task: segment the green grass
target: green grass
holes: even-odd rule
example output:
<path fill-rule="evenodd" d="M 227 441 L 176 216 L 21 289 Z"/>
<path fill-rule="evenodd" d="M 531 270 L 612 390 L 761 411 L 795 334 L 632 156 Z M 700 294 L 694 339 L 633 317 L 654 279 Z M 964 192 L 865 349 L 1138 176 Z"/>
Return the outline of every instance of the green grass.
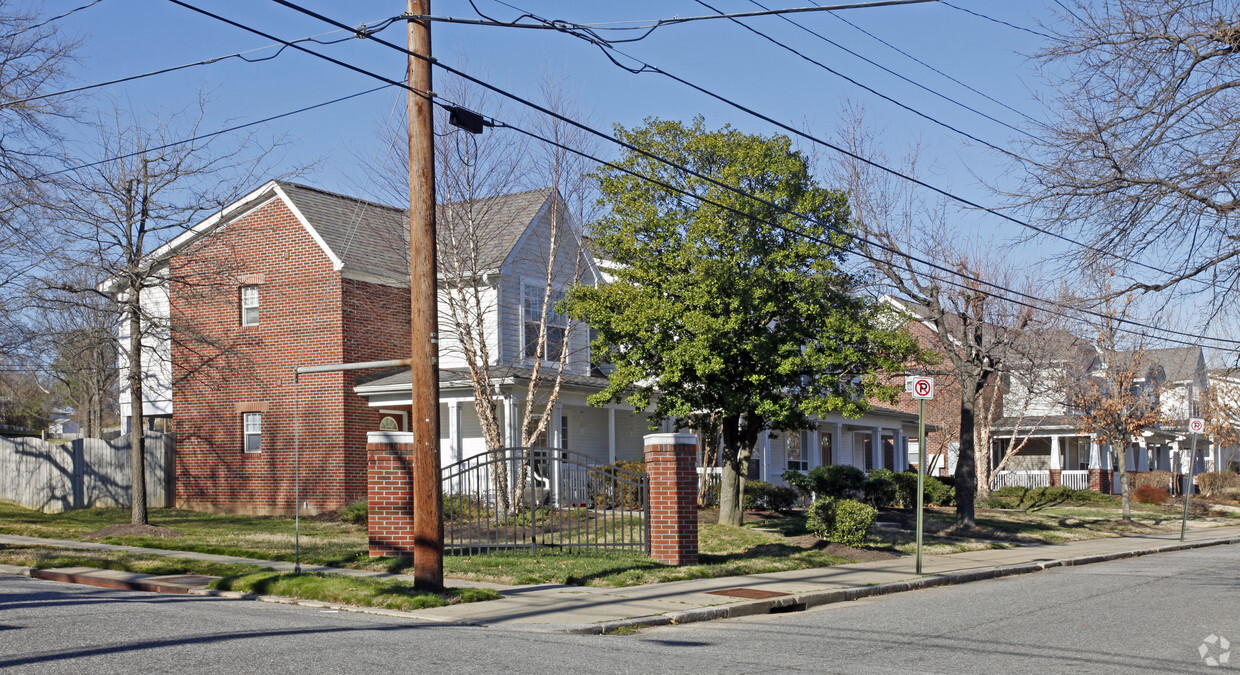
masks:
<path fill-rule="evenodd" d="M 0 544 L 0 563 L 41 569 L 80 567 L 122 571 L 159 576 L 185 574 L 195 574 L 222 577 L 210 583 L 210 588 L 319 601 L 336 604 L 409 610 L 500 598 L 497 592 L 487 589 L 448 589 L 441 594 L 418 591 L 408 583 L 396 580 L 346 576 L 337 574 L 294 574 L 277 572 L 254 565 L 223 563 L 163 557 L 151 557 L 133 553 L 113 551 L 83 551 L 50 547 Z"/>

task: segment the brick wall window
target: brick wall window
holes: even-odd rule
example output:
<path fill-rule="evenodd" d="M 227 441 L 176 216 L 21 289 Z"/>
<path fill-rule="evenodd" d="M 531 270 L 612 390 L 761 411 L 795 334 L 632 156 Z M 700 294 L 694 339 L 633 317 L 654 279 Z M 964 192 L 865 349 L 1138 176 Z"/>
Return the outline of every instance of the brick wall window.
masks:
<path fill-rule="evenodd" d="M 259 291 L 257 285 L 247 285 L 240 288 L 240 311 L 241 325 L 246 326 L 253 326 L 259 324 Z"/>
<path fill-rule="evenodd" d="M 244 443 L 244 451 L 248 453 L 257 453 L 261 451 L 262 413 L 256 412 L 243 413 Z"/>
<path fill-rule="evenodd" d="M 808 462 L 804 452 L 802 432 L 788 432 L 786 439 L 786 448 L 787 470 L 803 471 L 808 471 Z"/>

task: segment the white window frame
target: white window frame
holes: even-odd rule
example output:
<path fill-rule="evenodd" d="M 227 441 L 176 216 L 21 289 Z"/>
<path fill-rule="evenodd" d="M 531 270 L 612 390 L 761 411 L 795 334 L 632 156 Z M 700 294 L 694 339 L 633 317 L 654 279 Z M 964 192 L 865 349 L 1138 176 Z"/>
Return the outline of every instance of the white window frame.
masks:
<path fill-rule="evenodd" d="M 242 326 L 255 326 L 259 325 L 260 317 L 259 309 L 260 305 L 260 297 L 258 285 L 241 285 L 239 296 L 240 321 Z"/>
<path fill-rule="evenodd" d="M 261 453 L 262 449 L 262 412 L 247 412 L 242 414 L 243 440 L 243 449 L 245 453 L 250 454 Z M 255 447 L 251 448 L 251 438 L 255 439 Z"/>
<path fill-rule="evenodd" d="M 803 432 L 799 431 L 790 432 L 785 435 L 785 451 L 786 469 L 804 472 L 808 471 L 809 465 L 808 459 L 806 455 L 805 440 Z M 794 461 L 791 456 L 791 446 L 795 439 L 800 459 L 795 460 L 799 466 L 793 466 Z"/>
<path fill-rule="evenodd" d="M 546 294 L 546 285 L 522 281 L 521 285 L 520 319 L 521 333 L 521 355 L 525 361 L 539 356 L 545 363 L 559 363 L 560 352 L 552 353 L 553 342 L 551 338 L 555 330 L 559 331 L 560 337 L 559 342 L 561 350 L 567 349 L 568 325 L 567 317 L 557 313 L 549 306 L 546 311 L 546 338 L 541 355 L 530 354 L 538 339 L 538 328 L 541 322 L 542 310 L 542 303 Z M 552 289 L 549 300 L 552 307 L 565 297 L 564 291 Z"/>

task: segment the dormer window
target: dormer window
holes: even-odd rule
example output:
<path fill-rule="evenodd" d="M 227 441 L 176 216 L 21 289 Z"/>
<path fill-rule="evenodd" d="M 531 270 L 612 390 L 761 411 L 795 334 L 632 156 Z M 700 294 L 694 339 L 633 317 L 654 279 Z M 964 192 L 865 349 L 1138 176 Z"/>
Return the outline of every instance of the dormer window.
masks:
<path fill-rule="evenodd" d="M 257 285 L 247 285 L 240 288 L 240 317 L 242 326 L 254 326 L 259 324 L 259 291 Z"/>

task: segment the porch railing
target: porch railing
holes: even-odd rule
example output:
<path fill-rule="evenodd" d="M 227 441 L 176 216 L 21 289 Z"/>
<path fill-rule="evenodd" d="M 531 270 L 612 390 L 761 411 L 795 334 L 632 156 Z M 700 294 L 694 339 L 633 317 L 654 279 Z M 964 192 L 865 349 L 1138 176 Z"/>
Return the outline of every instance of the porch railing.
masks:
<path fill-rule="evenodd" d="M 992 480 L 991 490 L 995 490 L 1005 487 L 1017 487 L 1032 488 L 1049 486 L 1049 471 L 1043 470 L 1028 470 L 1024 471 L 998 471 Z"/>
<path fill-rule="evenodd" d="M 1088 470 L 1063 470 L 1061 473 L 1061 483 L 1065 486 L 1077 490 L 1087 490 L 1089 487 Z"/>

